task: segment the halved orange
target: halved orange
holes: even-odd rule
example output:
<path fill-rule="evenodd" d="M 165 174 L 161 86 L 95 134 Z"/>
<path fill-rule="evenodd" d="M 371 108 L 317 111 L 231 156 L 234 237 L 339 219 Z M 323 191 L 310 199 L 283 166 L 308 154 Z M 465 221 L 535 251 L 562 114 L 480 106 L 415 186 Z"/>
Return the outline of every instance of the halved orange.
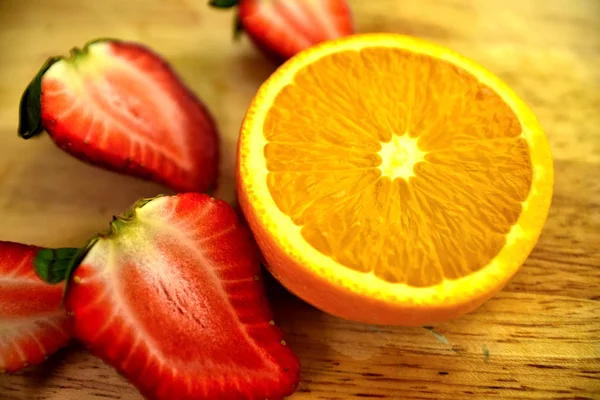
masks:
<path fill-rule="evenodd" d="M 239 143 L 237 188 L 240 204 L 273 275 L 292 292 L 322 310 L 344 318 L 369 323 L 411 325 L 443 321 L 470 312 L 503 287 L 523 263 L 539 237 L 549 209 L 553 187 L 553 165 L 547 140 L 533 113 L 505 83 L 484 68 L 446 48 L 419 39 L 393 34 L 365 34 L 347 37 L 310 48 L 286 62 L 262 85 L 245 115 Z"/>

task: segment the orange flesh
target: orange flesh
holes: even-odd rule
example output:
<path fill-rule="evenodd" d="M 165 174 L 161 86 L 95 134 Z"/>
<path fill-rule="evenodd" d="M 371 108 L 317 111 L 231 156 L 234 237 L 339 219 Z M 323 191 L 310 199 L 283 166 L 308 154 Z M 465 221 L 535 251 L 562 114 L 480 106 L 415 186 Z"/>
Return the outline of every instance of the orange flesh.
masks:
<path fill-rule="evenodd" d="M 480 269 L 489 263 L 505 244 L 505 236 L 517 221 L 532 184 L 532 168 L 529 148 L 516 115 L 496 93 L 465 71 L 445 61 L 397 49 L 371 47 L 358 51 L 347 51 L 325 56 L 299 71 L 292 83 L 281 90 L 266 117 L 263 129 L 267 143 L 264 149 L 268 172 L 268 189 L 277 206 L 300 227 L 302 235 L 315 249 L 353 270 L 372 273 L 385 281 L 403 283 L 416 287 L 432 286 L 446 279 L 457 279 Z"/>

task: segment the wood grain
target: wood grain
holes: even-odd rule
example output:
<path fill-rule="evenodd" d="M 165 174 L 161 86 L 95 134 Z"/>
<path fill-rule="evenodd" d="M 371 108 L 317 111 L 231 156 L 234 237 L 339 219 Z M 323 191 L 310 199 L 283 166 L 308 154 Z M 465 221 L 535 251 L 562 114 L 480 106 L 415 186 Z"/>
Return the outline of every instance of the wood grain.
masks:
<path fill-rule="evenodd" d="M 386 0 L 370 1 L 352 0 L 358 31 L 388 31 L 412 34 L 444 44 L 481 63 L 507 81 L 531 106 L 546 130 L 555 159 L 556 176 L 555 193 L 550 216 L 536 249 L 506 289 L 470 316 L 434 327 L 439 336 L 422 328 L 377 327 L 340 320 L 316 310 L 288 294 L 273 281 L 269 286 L 278 321 L 303 363 L 302 383 L 292 399 L 600 399 L 600 179 L 600 28 L 600 0 L 437 0 Z M 232 14 L 210 10 L 201 0 L 108 0 L 101 2 L 90 0 L 0 0 L 0 240 L 10 240 L 47 246 L 75 246 L 83 242 L 136 199 L 167 191 L 162 187 L 84 165 L 59 150 L 46 138 L 24 143 L 16 137 L 17 107 L 21 92 L 48 56 L 62 54 L 92 38 L 110 36 L 144 42 L 165 55 L 194 91 L 205 100 L 218 121 L 224 142 L 223 179 L 232 180 L 237 133 L 245 108 L 262 81 L 275 69 L 245 40 L 234 44 L 230 39 Z M 123 378 L 75 344 L 44 365 L 13 376 L 0 376 L 0 400 L 41 400 L 142 399 Z"/>

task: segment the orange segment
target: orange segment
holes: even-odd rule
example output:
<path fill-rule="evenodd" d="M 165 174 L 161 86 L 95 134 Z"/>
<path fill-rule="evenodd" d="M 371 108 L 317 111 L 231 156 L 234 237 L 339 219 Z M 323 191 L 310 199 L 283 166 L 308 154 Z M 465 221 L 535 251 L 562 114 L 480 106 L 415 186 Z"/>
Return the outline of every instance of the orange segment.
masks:
<path fill-rule="evenodd" d="M 502 287 L 524 261 L 537 240 L 548 211 L 552 190 L 552 163 L 546 139 L 530 110 L 505 84 L 478 65 L 446 49 L 426 42 L 394 34 L 356 35 L 315 47 L 286 62 L 261 88 L 248 111 L 242 128 L 238 158 L 238 188 L 240 203 L 274 275 L 300 297 L 333 314 L 365 322 L 411 324 L 447 319 L 472 310 Z M 329 293 L 313 293 L 315 287 Z"/>

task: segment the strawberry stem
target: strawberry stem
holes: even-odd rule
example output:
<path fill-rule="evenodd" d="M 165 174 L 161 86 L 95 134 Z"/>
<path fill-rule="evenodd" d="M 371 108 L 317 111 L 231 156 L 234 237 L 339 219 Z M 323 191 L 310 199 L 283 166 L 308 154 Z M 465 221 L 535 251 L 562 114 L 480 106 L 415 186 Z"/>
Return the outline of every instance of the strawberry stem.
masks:
<path fill-rule="evenodd" d="M 34 259 L 34 269 L 37 275 L 44 281 L 51 284 L 56 284 L 64 280 L 69 267 L 73 259 L 80 250 L 76 248 L 61 248 L 57 249 L 42 249 L 39 251 Z"/>

